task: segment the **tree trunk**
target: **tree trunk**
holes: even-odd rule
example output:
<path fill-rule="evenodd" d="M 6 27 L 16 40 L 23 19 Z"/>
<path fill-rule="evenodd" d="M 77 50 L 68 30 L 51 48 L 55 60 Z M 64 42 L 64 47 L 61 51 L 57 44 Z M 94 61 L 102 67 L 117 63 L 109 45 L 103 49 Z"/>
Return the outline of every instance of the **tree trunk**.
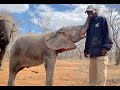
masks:
<path fill-rule="evenodd" d="M 113 39 L 114 40 L 116 47 L 116 53 L 115 51 L 116 56 L 115 57 L 116 61 L 116 65 L 119 65 L 120 63 L 120 48 L 119 43 L 117 39 L 118 38 L 114 38 L 116 37 L 114 34 Z"/>
<path fill-rule="evenodd" d="M 115 57 L 116 61 L 116 65 L 119 65 L 120 63 L 120 52 L 118 48 L 116 46 L 116 53 Z"/>

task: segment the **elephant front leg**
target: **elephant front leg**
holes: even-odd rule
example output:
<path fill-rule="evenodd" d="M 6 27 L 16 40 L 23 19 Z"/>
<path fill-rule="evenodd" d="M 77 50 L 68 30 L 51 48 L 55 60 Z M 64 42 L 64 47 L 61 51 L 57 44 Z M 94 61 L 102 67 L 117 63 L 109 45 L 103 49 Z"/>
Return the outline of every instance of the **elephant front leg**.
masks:
<path fill-rule="evenodd" d="M 3 64 L 2 66 L 3 60 L 4 59 L 0 58 L 0 71 L 4 70 L 3 69 Z M 2 57 L 1 55 L 0 57 Z"/>
<path fill-rule="evenodd" d="M 2 64 L 3 62 L 3 57 L 5 53 L 5 51 L 1 51 L 0 54 L 0 70 L 3 70 Z"/>
<path fill-rule="evenodd" d="M 1 58 L 0 60 L 0 71 L 3 70 L 2 64 L 3 60 Z"/>
<path fill-rule="evenodd" d="M 4 70 L 3 69 L 2 65 L 0 65 L 0 71 Z"/>
<path fill-rule="evenodd" d="M 48 86 L 52 86 L 53 82 L 53 78 L 55 65 L 55 60 L 49 60 L 48 62 L 48 60 L 43 64 L 45 65 L 46 75 L 46 81 L 45 85 Z"/>

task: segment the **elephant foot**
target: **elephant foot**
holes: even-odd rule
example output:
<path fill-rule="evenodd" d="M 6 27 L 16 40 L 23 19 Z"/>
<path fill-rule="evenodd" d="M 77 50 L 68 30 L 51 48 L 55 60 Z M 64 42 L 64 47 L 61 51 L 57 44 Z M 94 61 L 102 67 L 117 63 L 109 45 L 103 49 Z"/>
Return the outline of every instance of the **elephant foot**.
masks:
<path fill-rule="evenodd" d="M 1 67 L 0 65 L 0 71 L 4 70 L 3 69 L 2 65 Z"/>
<path fill-rule="evenodd" d="M 15 83 L 8 82 L 8 86 L 15 86 Z"/>

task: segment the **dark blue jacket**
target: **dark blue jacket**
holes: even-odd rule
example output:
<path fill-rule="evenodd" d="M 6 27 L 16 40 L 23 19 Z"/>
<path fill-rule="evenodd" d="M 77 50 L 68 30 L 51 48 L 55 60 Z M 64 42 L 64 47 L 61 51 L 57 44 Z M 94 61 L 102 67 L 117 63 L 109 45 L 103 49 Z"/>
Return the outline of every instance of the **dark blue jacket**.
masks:
<path fill-rule="evenodd" d="M 104 47 L 105 49 L 110 50 L 112 48 L 112 44 L 113 44 L 111 39 L 110 30 L 109 30 L 107 22 L 105 17 L 100 16 L 97 16 L 93 17 L 91 20 L 90 18 L 89 28 L 87 30 L 86 37 L 85 48 L 84 53 L 90 54 L 90 57 L 102 56 L 101 51 Z"/>

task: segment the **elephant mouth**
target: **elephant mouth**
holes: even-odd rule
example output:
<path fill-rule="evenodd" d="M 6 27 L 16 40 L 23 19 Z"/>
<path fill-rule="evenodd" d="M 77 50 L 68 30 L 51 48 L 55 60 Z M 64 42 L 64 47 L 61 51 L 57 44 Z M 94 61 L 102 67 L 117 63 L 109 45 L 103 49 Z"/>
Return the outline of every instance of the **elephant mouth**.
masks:
<path fill-rule="evenodd" d="M 63 48 L 56 51 L 59 53 L 61 53 L 65 51 L 74 50 L 71 48 L 66 48 L 68 49 Z"/>

